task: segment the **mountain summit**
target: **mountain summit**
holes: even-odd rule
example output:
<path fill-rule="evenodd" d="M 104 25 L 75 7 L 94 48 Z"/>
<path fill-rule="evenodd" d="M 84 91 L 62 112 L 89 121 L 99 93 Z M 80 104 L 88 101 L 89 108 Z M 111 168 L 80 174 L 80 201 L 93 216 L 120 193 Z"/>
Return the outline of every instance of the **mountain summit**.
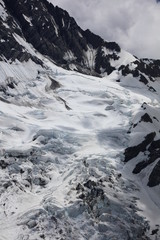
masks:
<path fill-rule="evenodd" d="M 39 240 L 43 239 L 88 240 L 107 240 L 111 239 L 122 240 L 154 240 L 160 238 L 159 226 L 160 218 L 159 196 L 160 192 L 160 116 L 159 112 L 160 92 L 160 60 L 146 59 L 139 59 L 121 48 L 116 42 L 108 42 L 88 30 L 82 30 L 75 21 L 65 10 L 54 6 L 46 0 L 0 0 L 0 147 L 0 239 L 5 240 Z"/>

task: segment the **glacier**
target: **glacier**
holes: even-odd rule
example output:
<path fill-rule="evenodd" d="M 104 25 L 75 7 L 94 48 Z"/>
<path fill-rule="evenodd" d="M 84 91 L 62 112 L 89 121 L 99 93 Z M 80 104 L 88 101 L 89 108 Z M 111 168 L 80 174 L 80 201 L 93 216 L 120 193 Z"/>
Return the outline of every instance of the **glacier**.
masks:
<path fill-rule="evenodd" d="M 18 1 L 19 7 L 22 11 L 18 21 L 8 9 L 9 0 L 0 1 L 0 22 L 1 26 L 0 63 L 0 188 L 0 240 L 54 240 L 153 240 L 160 239 L 160 205 L 159 198 L 160 190 L 159 167 L 160 109 L 160 60 L 140 59 L 120 48 L 118 44 L 105 42 L 99 37 L 87 30 L 83 31 L 68 14 L 61 9 L 52 7 L 53 14 L 48 10 L 50 5 L 46 5 L 45 0 L 32 2 L 32 10 L 38 13 L 35 17 L 28 15 L 29 1 L 25 1 L 24 9 L 20 8 L 23 1 Z M 29 42 L 24 35 L 20 22 L 21 18 L 28 24 L 28 35 L 41 13 L 42 7 L 44 16 L 38 24 L 49 24 L 47 18 L 51 19 L 50 23 L 55 32 L 52 37 L 61 38 L 62 43 L 56 41 L 50 45 L 52 40 L 48 34 L 49 43 L 48 49 L 56 51 L 43 54 L 43 47 L 38 51 L 39 42 Z M 65 36 L 69 27 L 75 38 L 72 43 L 80 47 L 79 52 L 71 45 L 67 46 Z M 58 27 L 56 16 L 56 11 L 63 16 Z M 57 61 L 56 57 L 57 49 L 61 50 Z M 62 64 L 58 61 L 62 54 Z M 81 53 L 80 58 L 77 62 L 77 55 Z M 65 35 L 60 32 L 64 29 Z M 60 48 L 64 45 L 64 51 Z M 46 44 L 44 38 L 42 42 Z M 17 4 L 16 0 L 12 2 Z"/>
<path fill-rule="evenodd" d="M 158 107 L 159 94 L 155 98 L 155 93 L 148 93 L 143 84 L 136 79 L 134 84 L 124 77 L 116 70 L 111 74 L 100 78 L 62 69 L 43 56 L 41 58 L 45 64 L 45 69 L 31 61 L 24 63 L 16 62 L 11 64 L 7 62 L 0 62 L 0 67 L 3 78 L 1 85 L 0 118 L 1 146 L 0 174 L 1 178 L 0 213 L 0 227 L 1 239 L 106 239 L 155 239 L 155 235 L 146 236 L 146 232 L 151 233 L 151 229 L 155 229 L 159 222 L 160 218 L 159 197 L 159 186 L 153 189 L 149 188 L 134 175 L 129 174 L 132 168 L 130 162 L 124 165 L 124 150 L 129 145 L 130 137 L 128 133 L 133 116 L 137 115 L 142 103 L 145 102 L 150 106 Z M 137 130 L 132 138 L 131 146 L 140 141 Z M 54 80 L 58 83 L 56 88 L 51 87 Z M 148 123 L 145 128 L 150 128 Z M 148 173 L 144 170 L 143 175 Z"/>

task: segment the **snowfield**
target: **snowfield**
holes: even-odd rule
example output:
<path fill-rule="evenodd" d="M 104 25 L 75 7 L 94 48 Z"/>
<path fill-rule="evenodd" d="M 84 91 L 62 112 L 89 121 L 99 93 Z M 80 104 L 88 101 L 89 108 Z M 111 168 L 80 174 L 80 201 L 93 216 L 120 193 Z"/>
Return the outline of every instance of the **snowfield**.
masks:
<path fill-rule="evenodd" d="M 135 78 L 121 76 L 117 70 L 102 78 L 84 75 L 73 71 L 68 71 L 56 66 L 48 59 L 41 56 L 44 66 L 37 65 L 31 61 L 23 63 L 17 61 L 11 64 L 7 62 L 0 62 L 0 178 L 0 240 L 29 240 L 50 239 L 81 240 L 88 239 L 97 240 L 160 239 L 158 230 L 153 234 L 153 230 L 158 229 L 160 220 L 159 186 L 152 188 L 146 187 L 145 177 L 147 173 L 147 169 L 139 176 L 131 174 L 134 165 L 133 161 L 124 164 L 124 151 L 126 147 L 139 144 L 143 139 L 142 128 L 148 133 L 152 131 L 149 124 L 135 130 L 131 138 L 128 132 L 134 119 L 138 118 L 143 101 L 154 108 L 158 118 L 160 118 L 159 109 L 159 95 L 148 91 L 146 86 Z M 158 130 L 159 125 L 154 124 L 154 128 Z M 128 54 L 126 61 L 123 56 L 123 61 L 128 63 Z M 160 89 L 158 81 L 156 88 Z"/>

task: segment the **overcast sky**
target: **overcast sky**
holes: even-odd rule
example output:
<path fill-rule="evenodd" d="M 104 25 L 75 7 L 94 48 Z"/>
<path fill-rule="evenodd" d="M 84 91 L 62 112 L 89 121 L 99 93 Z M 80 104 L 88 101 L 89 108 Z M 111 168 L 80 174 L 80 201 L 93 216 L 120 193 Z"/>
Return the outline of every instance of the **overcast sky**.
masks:
<path fill-rule="evenodd" d="M 48 0 L 55 5 L 57 5 L 68 11 L 71 16 L 74 17 L 77 22 L 84 30 L 88 28 L 106 40 L 111 41 L 115 41 L 120 44 L 121 47 L 127 50 L 136 56 L 141 57 L 160 58 L 160 3 L 157 4 L 156 0 Z"/>

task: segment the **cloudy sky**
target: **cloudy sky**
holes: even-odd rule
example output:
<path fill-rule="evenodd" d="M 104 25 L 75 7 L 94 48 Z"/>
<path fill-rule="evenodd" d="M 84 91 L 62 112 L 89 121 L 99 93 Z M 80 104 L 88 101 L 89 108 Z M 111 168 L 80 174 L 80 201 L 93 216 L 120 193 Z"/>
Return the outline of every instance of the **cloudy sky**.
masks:
<path fill-rule="evenodd" d="M 120 46 L 139 57 L 160 58 L 160 3 L 157 4 L 156 0 L 48 0 L 55 5 L 57 5 L 68 11 L 70 15 L 74 17 L 78 23 L 84 30 L 88 28 L 105 39 L 105 40 L 118 42 Z"/>

